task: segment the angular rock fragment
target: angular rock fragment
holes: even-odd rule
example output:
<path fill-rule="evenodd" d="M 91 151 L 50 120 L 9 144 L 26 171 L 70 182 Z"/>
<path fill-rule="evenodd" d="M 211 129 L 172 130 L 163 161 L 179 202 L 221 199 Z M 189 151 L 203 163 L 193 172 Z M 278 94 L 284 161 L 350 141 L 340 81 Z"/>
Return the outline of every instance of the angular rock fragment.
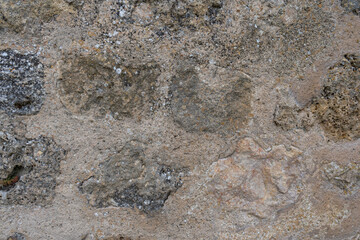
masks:
<path fill-rule="evenodd" d="M 115 118 L 139 116 L 144 113 L 149 112 L 157 98 L 155 88 L 156 80 L 160 73 L 159 67 L 155 64 L 149 64 L 136 67 L 114 66 L 117 65 L 110 62 L 96 57 L 88 56 L 70 58 L 65 60 L 65 64 L 62 69 L 62 74 L 58 82 L 59 89 L 62 102 L 67 109 L 74 113 L 78 113 L 82 114 L 93 110 L 97 116 L 104 116 L 109 113 Z"/>
<path fill-rule="evenodd" d="M 157 210 L 162 207 L 169 196 L 182 186 L 182 177 L 185 173 L 185 170 L 181 168 L 175 168 L 156 162 L 152 159 L 148 159 L 144 152 L 144 148 L 142 144 L 136 141 L 132 141 L 127 143 L 122 149 L 113 155 L 108 157 L 105 161 L 99 164 L 98 170 L 94 175 L 83 181 L 80 186 L 80 191 L 87 195 L 90 205 L 101 208 L 110 206 L 123 207 L 135 207 L 146 212 Z"/>
<path fill-rule="evenodd" d="M 35 55 L 31 54 L 21 54 L 13 50 L 0 50 L 0 109 L 8 113 L 24 115 L 37 113 L 40 109 L 43 103 L 45 92 L 43 86 L 43 79 L 44 77 L 43 66 Z"/>
<path fill-rule="evenodd" d="M 45 205 L 50 204 L 55 194 L 56 178 L 60 172 L 60 161 L 64 158 L 65 152 L 51 139 L 40 136 L 39 138 L 31 139 L 26 138 L 22 135 L 17 134 L 12 124 L 7 125 L 2 122 L 0 128 L 0 205 L 12 205 L 16 204 L 25 205 Z"/>
<path fill-rule="evenodd" d="M 211 71 L 214 75 L 210 76 L 200 76 L 198 72 L 191 66 L 181 66 L 176 75 L 172 78 L 172 82 L 170 87 L 171 105 L 172 114 L 174 121 L 187 131 L 192 132 L 200 131 L 204 132 L 231 133 L 235 132 L 246 124 L 248 116 L 251 111 L 251 98 L 252 92 L 250 79 L 239 72 L 227 70 L 221 68 Z"/>

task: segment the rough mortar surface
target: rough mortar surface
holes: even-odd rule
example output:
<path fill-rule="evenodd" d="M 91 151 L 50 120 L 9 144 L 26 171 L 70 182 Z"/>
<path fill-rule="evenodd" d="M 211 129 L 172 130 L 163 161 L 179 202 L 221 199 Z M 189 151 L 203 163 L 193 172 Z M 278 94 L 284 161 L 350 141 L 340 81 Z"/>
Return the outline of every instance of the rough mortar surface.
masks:
<path fill-rule="evenodd" d="M 238 0 L 40 0 L 34 1 L 0 0 L 0 240 L 161 240 L 174 239 L 305 240 L 310 239 L 337 240 L 360 240 L 360 0 Z"/>

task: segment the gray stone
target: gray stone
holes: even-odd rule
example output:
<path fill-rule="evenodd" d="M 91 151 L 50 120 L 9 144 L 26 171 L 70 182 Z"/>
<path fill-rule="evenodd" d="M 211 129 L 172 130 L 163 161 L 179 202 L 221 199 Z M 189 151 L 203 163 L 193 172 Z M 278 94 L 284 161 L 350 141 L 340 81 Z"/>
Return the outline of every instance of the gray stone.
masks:
<path fill-rule="evenodd" d="M 43 79 L 44 77 L 43 66 L 36 55 L 28 53 L 29 54 L 21 54 L 12 50 L 2 50 L 0 53 L 0 110 L 3 110 L 8 113 L 24 115 L 37 113 L 41 109 L 45 96 L 45 92 L 43 86 Z"/>
<path fill-rule="evenodd" d="M 0 129 L 0 190 L 1 194 L 0 205 L 39 205 L 44 206 L 50 204 L 55 194 L 56 178 L 60 173 L 60 161 L 64 159 L 65 151 L 56 144 L 52 139 L 42 136 L 32 139 L 27 138 L 22 135 L 17 134 L 13 124 L 5 125 L 2 121 Z"/>
<path fill-rule="evenodd" d="M 87 194 L 90 205 L 100 208 L 111 206 L 122 207 L 135 207 L 146 212 L 157 210 L 164 206 L 165 202 L 172 193 L 182 186 L 182 177 L 187 171 L 182 168 L 175 168 L 160 163 L 156 163 L 153 159 L 149 159 L 144 153 L 144 145 L 137 141 L 130 141 L 117 153 L 107 158 L 104 162 L 100 163 L 96 174 L 81 182 L 79 187 L 81 192 Z"/>

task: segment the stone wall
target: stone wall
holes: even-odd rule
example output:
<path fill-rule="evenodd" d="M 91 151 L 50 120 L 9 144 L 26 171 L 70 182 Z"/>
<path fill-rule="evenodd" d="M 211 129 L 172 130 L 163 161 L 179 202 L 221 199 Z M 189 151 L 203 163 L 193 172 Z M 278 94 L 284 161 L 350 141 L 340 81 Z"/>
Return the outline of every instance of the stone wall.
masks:
<path fill-rule="evenodd" d="M 360 2 L 356 0 L 255 0 L 251 1 L 211 0 L 41 0 L 35 1 L 1 0 L 0 5 L 0 191 L 0 240 L 28 240 L 161 239 L 360 239 Z"/>

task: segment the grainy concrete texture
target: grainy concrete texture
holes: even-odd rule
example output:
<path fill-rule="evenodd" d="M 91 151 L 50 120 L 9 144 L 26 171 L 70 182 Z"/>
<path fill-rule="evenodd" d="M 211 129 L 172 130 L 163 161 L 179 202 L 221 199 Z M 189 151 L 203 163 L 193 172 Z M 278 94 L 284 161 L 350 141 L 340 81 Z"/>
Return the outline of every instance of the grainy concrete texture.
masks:
<path fill-rule="evenodd" d="M 313 239 L 336 240 L 360 240 L 360 0 L 20 0 L 0 0 L 0 240 L 124 240 L 207 239 L 302 240 Z"/>

